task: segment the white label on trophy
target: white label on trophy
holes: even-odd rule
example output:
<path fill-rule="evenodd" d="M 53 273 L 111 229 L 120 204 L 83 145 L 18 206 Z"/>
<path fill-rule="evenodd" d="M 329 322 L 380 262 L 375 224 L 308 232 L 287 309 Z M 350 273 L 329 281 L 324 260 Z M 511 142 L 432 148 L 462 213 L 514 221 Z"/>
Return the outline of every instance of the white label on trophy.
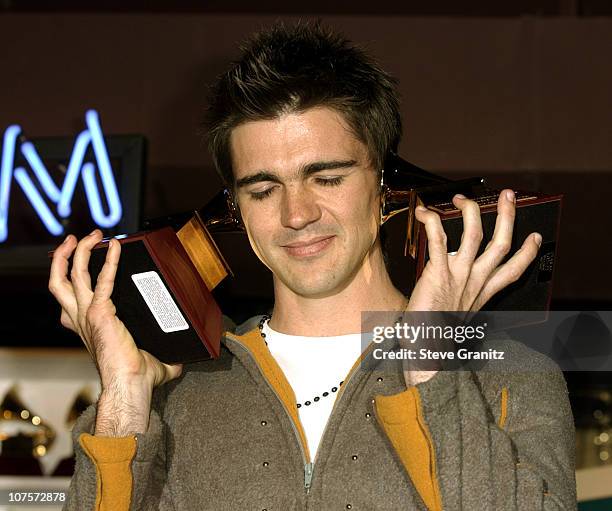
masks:
<path fill-rule="evenodd" d="M 153 271 L 150 271 L 132 275 L 131 277 L 137 288 L 163 332 L 167 333 L 189 329 L 189 326 L 175 302 L 157 272 Z"/>

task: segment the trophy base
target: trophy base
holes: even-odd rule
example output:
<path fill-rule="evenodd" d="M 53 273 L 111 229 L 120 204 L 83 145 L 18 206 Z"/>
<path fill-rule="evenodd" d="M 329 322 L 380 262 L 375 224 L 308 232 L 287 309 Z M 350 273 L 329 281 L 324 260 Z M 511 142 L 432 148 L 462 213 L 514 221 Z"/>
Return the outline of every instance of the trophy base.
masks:
<path fill-rule="evenodd" d="M 116 275 L 114 289 L 111 298 L 117 310 L 117 315 L 132 335 L 138 347 L 150 353 L 164 363 L 186 363 L 218 357 L 223 326 L 221 311 L 198 271 L 192 262 L 172 228 L 167 227 L 153 231 L 134 234 L 118 240 L 121 244 L 121 259 Z M 94 283 L 103 265 L 106 254 L 107 241 L 103 241 L 93 249 L 90 261 L 90 273 Z"/>

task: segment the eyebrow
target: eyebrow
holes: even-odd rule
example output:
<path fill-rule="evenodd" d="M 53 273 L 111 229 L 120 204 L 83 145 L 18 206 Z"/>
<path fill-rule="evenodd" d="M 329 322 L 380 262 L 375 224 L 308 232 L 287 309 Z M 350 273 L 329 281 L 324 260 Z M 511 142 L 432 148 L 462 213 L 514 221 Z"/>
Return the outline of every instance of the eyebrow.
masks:
<path fill-rule="evenodd" d="M 323 161 L 310 163 L 304 166 L 300 169 L 300 173 L 303 178 L 324 170 L 331 170 L 354 167 L 357 163 L 357 160 L 334 160 L 330 161 Z M 259 182 L 272 182 L 281 183 L 282 181 L 278 175 L 272 172 L 264 170 L 262 170 L 244 177 L 236 181 L 236 189 L 240 188 Z"/>

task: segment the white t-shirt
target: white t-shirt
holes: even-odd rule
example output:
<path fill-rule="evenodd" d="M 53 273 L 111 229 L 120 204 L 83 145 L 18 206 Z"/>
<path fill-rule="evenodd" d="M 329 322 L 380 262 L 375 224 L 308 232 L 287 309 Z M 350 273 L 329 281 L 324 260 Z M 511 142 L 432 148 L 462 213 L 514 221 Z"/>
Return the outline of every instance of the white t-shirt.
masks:
<path fill-rule="evenodd" d="M 362 341 L 360 333 L 323 337 L 309 337 L 289 335 L 274 331 L 266 322 L 262 328 L 269 350 L 283 371 L 296 396 L 297 403 L 302 404 L 298 411 L 313 461 L 317 450 L 340 387 L 339 383 L 345 378 L 362 351 Z M 318 401 L 314 401 L 315 396 L 320 397 Z M 333 387 L 337 388 L 337 392 L 332 392 Z M 306 406 L 305 401 L 310 401 L 310 405 Z M 324 392 L 329 394 L 323 398 Z"/>

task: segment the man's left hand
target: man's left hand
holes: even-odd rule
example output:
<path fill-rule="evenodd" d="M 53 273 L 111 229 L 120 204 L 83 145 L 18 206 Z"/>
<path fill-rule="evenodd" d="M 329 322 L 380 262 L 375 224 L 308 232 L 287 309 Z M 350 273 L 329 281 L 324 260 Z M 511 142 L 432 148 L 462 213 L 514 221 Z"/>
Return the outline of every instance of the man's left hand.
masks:
<path fill-rule="evenodd" d="M 410 297 L 407 311 L 478 311 L 495 294 L 520 278 L 537 254 L 542 240 L 540 233 L 531 233 L 524 241 L 522 245 L 505 263 L 500 264 L 510 251 L 515 217 L 515 196 L 513 190 L 505 189 L 499 195 L 497 209 L 497 217 L 493 236 L 480 256 L 476 259 L 483 237 L 480 209 L 476 202 L 458 194 L 453 197 L 453 203 L 462 213 L 464 229 L 458 251 L 452 255 L 447 252 L 447 237 L 438 214 L 421 206 L 416 208 L 416 218 L 424 224 L 428 240 L 429 259 Z M 413 385 L 432 377 L 435 372 L 431 371 L 417 376 L 417 371 L 405 370 L 406 382 Z"/>

